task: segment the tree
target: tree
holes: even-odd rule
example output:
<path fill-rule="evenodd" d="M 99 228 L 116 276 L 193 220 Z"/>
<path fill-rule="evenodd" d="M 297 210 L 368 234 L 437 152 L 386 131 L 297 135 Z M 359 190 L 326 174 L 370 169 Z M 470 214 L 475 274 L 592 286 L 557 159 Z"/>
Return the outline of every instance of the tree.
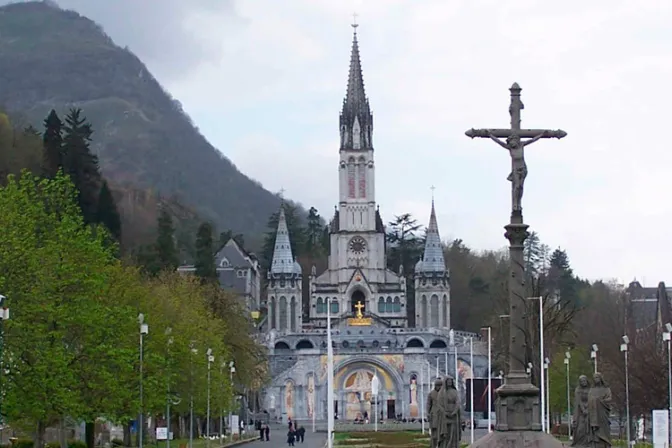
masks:
<path fill-rule="evenodd" d="M 56 112 L 52 108 L 44 123 L 45 130 L 43 134 L 44 156 L 44 174 L 48 177 L 54 177 L 58 171 L 64 167 L 65 159 L 65 152 L 63 144 L 63 138 L 62 133 L 63 123 L 58 116 Z"/>
<path fill-rule="evenodd" d="M 198 228 L 195 245 L 196 247 L 195 274 L 204 282 L 216 281 L 218 277 L 215 264 L 214 255 L 213 228 L 210 223 L 204 222 Z"/>
<path fill-rule="evenodd" d="M 570 266 L 568 255 L 565 251 L 558 248 L 552 254 L 550 258 L 550 264 L 547 283 L 549 291 L 562 298 L 579 305 L 577 293 L 578 291 L 578 283 Z"/>
<path fill-rule="evenodd" d="M 99 194 L 97 202 L 97 211 L 95 221 L 103 225 L 115 239 L 115 241 L 120 242 L 122 230 L 121 218 L 111 191 L 107 182 L 108 181 L 103 181 Z"/>
<path fill-rule="evenodd" d="M 407 296 L 414 299 L 407 301 L 407 317 L 411 325 L 415 325 L 415 294 L 413 278 L 414 270 L 415 265 L 422 255 L 423 247 L 423 240 L 416 235 L 421 226 L 409 213 L 394 217 L 394 221 L 390 222 L 388 226 L 389 230 L 386 235 L 387 247 L 387 268 L 399 273 L 400 267 L 407 282 Z"/>
<path fill-rule="evenodd" d="M 524 243 L 524 255 L 525 271 L 529 278 L 535 278 L 547 271 L 548 265 L 547 255 L 548 253 L 548 246 L 542 244 L 538 234 L 535 232 L 530 232 Z"/>
<path fill-rule="evenodd" d="M 314 257 L 324 254 L 326 248 L 323 246 L 324 234 L 324 228 L 323 221 L 315 207 L 311 207 L 308 213 L 305 240 L 305 253 Z"/>
<path fill-rule="evenodd" d="M 179 266 L 178 252 L 175 241 L 175 229 L 173 225 L 172 217 L 167 210 L 162 209 L 157 220 L 158 232 L 155 246 L 156 250 L 158 269 L 161 271 L 165 270 L 170 271 L 174 271 Z"/>
<path fill-rule="evenodd" d="M 98 197 L 100 192 L 102 180 L 98 164 L 98 157 L 92 153 L 90 148 L 91 136 L 93 132 L 91 126 L 82 115 L 81 109 L 73 108 L 69 112 L 65 119 L 64 136 L 62 145 L 64 154 L 63 165 L 64 170 L 71 178 L 78 191 L 78 202 L 86 224 L 95 223 L 98 207 Z"/>

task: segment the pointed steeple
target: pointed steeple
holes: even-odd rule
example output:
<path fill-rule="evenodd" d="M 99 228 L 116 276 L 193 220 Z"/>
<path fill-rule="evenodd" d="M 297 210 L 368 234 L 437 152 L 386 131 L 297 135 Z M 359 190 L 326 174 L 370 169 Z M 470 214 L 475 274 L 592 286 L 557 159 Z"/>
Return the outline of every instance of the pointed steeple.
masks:
<path fill-rule="evenodd" d="M 416 272 L 423 272 L 427 273 L 431 272 L 440 273 L 446 271 L 444 256 L 438 228 L 437 220 L 435 211 L 434 200 L 432 199 L 430 218 L 429 225 L 426 232 L 426 239 L 424 253 L 422 258 L 416 265 Z"/>
<path fill-rule="evenodd" d="M 357 24 L 352 24 L 354 29 L 349 71 L 346 95 L 343 104 L 343 108 L 340 117 L 341 149 L 350 150 L 367 150 L 372 149 L 372 133 L 373 119 L 371 114 L 368 100 L 365 93 L 364 85 L 357 34 Z"/>
<path fill-rule="evenodd" d="M 297 264 L 292 253 L 290 238 L 283 204 L 280 209 L 273 256 L 270 272 L 272 274 L 297 274 Z M 299 265 L 298 270 L 298 274 L 302 273 Z"/>

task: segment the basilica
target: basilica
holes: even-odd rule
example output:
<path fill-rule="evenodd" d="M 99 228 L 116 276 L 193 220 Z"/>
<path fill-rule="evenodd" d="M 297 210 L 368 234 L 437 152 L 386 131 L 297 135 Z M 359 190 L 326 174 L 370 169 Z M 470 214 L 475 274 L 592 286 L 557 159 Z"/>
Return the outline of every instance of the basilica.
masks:
<path fill-rule="evenodd" d="M 465 379 L 487 376 L 487 355 L 477 334 L 451 330 L 451 300 L 450 287 L 450 275 L 445 263 L 433 200 L 429 216 L 424 254 L 414 267 L 415 297 L 407 297 L 406 274 L 387 269 L 385 231 L 375 196 L 375 171 L 372 113 L 365 93 L 357 34 L 355 25 L 346 93 L 339 121 L 340 137 L 339 162 L 336 168 L 339 187 L 338 205 L 330 225 L 330 248 L 327 269 L 319 274 L 314 268 L 305 274 L 293 256 L 284 210 L 280 210 L 272 263 L 268 273 L 266 339 L 269 350 L 272 381 L 264 391 L 264 407 L 276 418 L 299 420 L 309 419 L 326 420 L 328 406 L 332 406 L 338 420 L 358 420 L 370 415 L 375 401 L 382 419 L 419 418 L 422 413 L 422 390 L 428 393 L 435 376 L 447 373 L 458 378 L 458 389 L 465 390 Z M 327 313 L 331 316 L 334 355 L 334 403 L 327 403 Z M 302 317 L 302 279 L 309 274 L 310 300 L 308 323 Z M 410 300 L 415 300 L 415 327 L 409 327 L 407 308 Z M 380 390 L 377 397 L 371 397 L 371 380 L 375 374 L 380 380 Z M 474 363 L 470 363 L 470 340 L 474 340 Z"/>

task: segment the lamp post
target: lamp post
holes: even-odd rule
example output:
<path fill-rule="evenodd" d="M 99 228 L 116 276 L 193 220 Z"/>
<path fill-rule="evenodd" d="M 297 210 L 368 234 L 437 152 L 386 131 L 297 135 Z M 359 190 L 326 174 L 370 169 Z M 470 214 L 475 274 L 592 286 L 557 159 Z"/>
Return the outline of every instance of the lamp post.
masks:
<path fill-rule="evenodd" d="M 491 326 L 486 327 L 487 331 L 488 343 L 487 345 L 488 349 L 488 367 L 487 365 L 488 379 L 487 387 L 488 393 L 487 405 L 488 413 L 488 432 L 492 431 L 492 374 L 491 370 L 492 366 L 492 359 L 491 352 L 492 354 L 491 343 Z"/>
<path fill-rule="evenodd" d="M 206 352 L 207 360 L 207 399 L 206 422 L 206 446 L 209 447 L 210 443 L 210 416 L 211 382 L 211 365 L 215 358 L 212 354 L 212 349 L 208 348 Z"/>
<path fill-rule="evenodd" d="M 542 431 L 547 431 L 546 400 L 546 396 L 545 387 L 546 389 L 544 358 L 545 358 L 544 347 L 544 322 L 543 296 L 536 297 L 531 297 L 527 300 L 539 300 L 539 306 L 538 310 L 539 316 L 539 346 L 540 366 L 540 377 L 539 381 L 541 398 L 541 421 Z"/>
<path fill-rule="evenodd" d="M 144 335 L 148 334 L 148 325 L 144 321 L 144 314 L 139 312 L 138 318 L 140 338 L 139 350 L 140 364 L 140 407 L 138 431 L 139 443 L 139 448 L 143 447 L 143 400 L 143 363 L 144 341 Z"/>
<path fill-rule="evenodd" d="M 667 360 L 668 374 L 668 401 L 669 416 L 668 428 L 669 426 L 668 432 L 670 436 L 670 443 L 672 443 L 672 431 L 669 429 L 672 429 L 672 347 L 671 343 L 672 337 L 672 323 L 666 323 L 665 326 L 666 330 L 663 334 L 663 341 L 667 342 L 668 362 Z"/>
<path fill-rule="evenodd" d="M 548 372 L 550 363 L 550 360 L 547 356 L 544 360 L 544 364 L 545 378 L 546 383 L 545 387 L 546 395 L 546 432 L 550 434 L 550 426 L 551 422 L 550 413 L 550 377 Z"/>
<path fill-rule="evenodd" d="M 230 361 L 229 364 L 230 378 L 230 382 L 232 393 L 232 395 L 236 395 L 232 392 L 234 391 L 233 382 L 233 376 L 236 371 L 235 365 L 235 361 Z M 230 407 L 229 414 L 229 428 L 231 439 L 233 439 L 233 427 L 232 410 Z"/>
<path fill-rule="evenodd" d="M 449 340 L 450 344 L 453 348 L 454 366 L 454 373 L 455 383 L 456 389 L 459 396 L 459 390 L 460 390 L 459 386 L 458 365 L 457 348 L 457 344 L 455 338 L 454 330 L 452 328 L 449 332 Z M 447 370 L 445 374 L 448 374 Z"/>
<path fill-rule="evenodd" d="M 565 353 L 564 363 L 566 366 L 566 383 L 567 407 L 568 435 L 570 440 L 572 440 L 572 421 L 571 406 L 570 383 L 570 364 L 571 354 L 568 350 Z"/>
<path fill-rule="evenodd" d="M 421 390 L 421 403 L 420 401 L 421 409 L 421 430 L 422 434 L 425 434 L 425 392 L 424 388 L 425 382 L 424 378 L 425 374 L 425 366 L 421 364 L 420 371 L 420 378 L 419 378 Z"/>
<path fill-rule="evenodd" d="M 374 401 L 374 431 L 377 432 L 378 428 L 378 402 L 379 380 L 376 373 L 371 381 L 372 397 Z"/>
<path fill-rule="evenodd" d="M 190 411 L 189 434 L 189 448 L 193 448 L 194 412 L 194 404 L 193 381 L 193 356 L 198 353 L 198 349 L 194 345 L 193 340 L 190 344 L 190 349 L 191 353 L 190 360 Z"/>
<path fill-rule="evenodd" d="M 0 315 L 0 377 L 4 369 L 2 361 L 3 357 L 4 335 L 4 321 L 9 320 L 9 308 L 5 306 L 6 297 L 0 293 L 0 308 L 1 306 Z M 2 422 L 2 418 L 0 415 L 0 422 Z M 0 403 L 1 405 L 1 398 Z"/>
<path fill-rule="evenodd" d="M 470 429 L 470 442 L 473 446 L 474 440 L 474 431 L 475 427 L 474 422 L 474 374 L 473 367 L 474 363 L 473 358 L 473 337 L 470 337 L 470 356 L 471 376 L 470 401 L 470 411 L 471 415 L 470 418 L 471 422 Z"/>
<path fill-rule="evenodd" d="M 222 441 L 224 437 L 223 415 L 224 403 L 224 379 L 223 373 L 224 375 L 224 369 L 227 365 L 225 361 L 222 361 L 220 365 L 220 410 L 219 427 L 219 431 L 220 445 L 223 445 Z"/>
<path fill-rule="evenodd" d="M 172 332 L 172 328 L 168 327 L 165 331 L 166 336 L 168 336 L 167 340 L 166 357 L 167 386 L 166 407 L 166 429 L 167 433 L 166 440 L 166 448 L 170 448 L 171 421 L 170 416 L 171 400 L 171 383 L 170 362 L 170 347 L 173 343 L 173 339 L 170 335 Z"/>
<path fill-rule="evenodd" d="M 625 370 L 626 406 L 626 428 L 627 446 L 630 446 L 631 441 L 630 430 L 630 416 L 629 393 L 629 386 L 628 363 L 628 351 L 629 339 L 627 335 L 625 335 L 621 338 L 623 342 L 620 347 L 621 352 L 624 354 Z"/>
<path fill-rule="evenodd" d="M 598 373 L 598 360 L 597 356 L 598 352 L 598 348 L 597 344 L 592 344 L 591 354 L 590 354 L 592 361 L 593 359 L 594 367 L 594 373 Z"/>
<path fill-rule="evenodd" d="M 332 341 L 331 322 L 331 302 L 329 301 L 327 308 L 327 448 L 333 448 L 334 422 L 334 378 L 333 374 L 334 364 L 334 358 Z"/>
<path fill-rule="evenodd" d="M 531 375 L 533 366 L 534 365 L 530 362 L 529 361 L 526 369 L 526 373 L 529 375 Z"/>

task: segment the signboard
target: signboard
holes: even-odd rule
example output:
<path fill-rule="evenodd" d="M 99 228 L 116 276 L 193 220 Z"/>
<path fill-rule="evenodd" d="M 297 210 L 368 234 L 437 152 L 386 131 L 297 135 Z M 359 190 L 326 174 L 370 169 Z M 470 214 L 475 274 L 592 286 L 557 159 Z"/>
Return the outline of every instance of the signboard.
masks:
<path fill-rule="evenodd" d="M 238 434 L 240 433 L 240 429 L 239 416 L 237 415 L 231 415 L 231 430 L 232 434 Z"/>
<path fill-rule="evenodd" d="M 156 427 L 156 439 L 159 440 L 167 440 L 168 436 L 168 428 L 166 427 Z"/>
<path fill-rule="evenodd" d="M 668 410 L 653 410 L 652 413 L 653 439 L 653 448 L 669 448 L 669 415 Z"/>

